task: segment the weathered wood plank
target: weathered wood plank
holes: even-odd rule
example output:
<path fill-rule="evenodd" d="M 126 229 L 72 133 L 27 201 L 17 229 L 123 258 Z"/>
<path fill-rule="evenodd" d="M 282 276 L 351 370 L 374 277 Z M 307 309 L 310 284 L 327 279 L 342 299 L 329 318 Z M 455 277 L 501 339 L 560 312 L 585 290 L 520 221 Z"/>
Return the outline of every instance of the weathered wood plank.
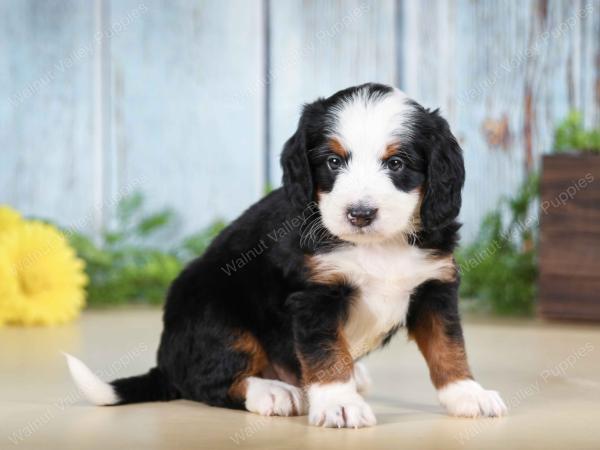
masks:
<path fill-rule="evenodd" d="M 93 165 L 91 124 L 92 110 L 92 84 L 93 22 L 91 1 L 67 0 L 41 2 L 33 0 L 4 0 L 0 4 L 0 101 L 0 203 L 7 203 L 21 210 L 24 214 L 53 219 L 64 226 L 88 229 L 93 228 L 94 179 L 96 175 Z"/>
<path fill-rule="evenodd" d="M 600 280 L 597 278 L 554 275 L 550 276 L 541 276 L 539 281 L 540 285 L 540 299 L 544 299 L 540 303 L 538 309 L 542 317 L 550 319 L 571 319 L 592 321 L 596 321 L 600 320 L 600 303 L 597 296 L 592 295 L 600 291 Z"/>
<path fill-rule="evenodd" d="M 117 189 L 136 179 L 146 180 L 142 187 L 152 207 L 172 206 L 182 217 L 182 233 L 196 231 L 218 217 L 232 219 L 263 194 L 263 116 L 262 91 L 258 85 L 263 71 L 261 2 L 257 0 L 240 0 L 224 2 L 219 0 L 194 1 L 179 0 L 170 2 L 148 1 L 142 15 L 122 32 L 112 38 L 113 110 L 114 178 L 112 184 Z M 112 1 L 112 20 L 117 21 L 139 6 L 138 0 Z"/>
<path fill-rule="evenodd" d="M 541 215 L 539 264 L 540 274 L 540 292 L 539 305 L 540 313 L 546 317 L 595 319 L 600 321 L 600 273 L 597 269 L 600 265 L 600 234 L 598 227 L 600 220 L 600 187 L 597 180 L 600 175 L 600 155 L 570 155 L 548 155 L 543 158 L 543 175 L 541 181 Z"/>

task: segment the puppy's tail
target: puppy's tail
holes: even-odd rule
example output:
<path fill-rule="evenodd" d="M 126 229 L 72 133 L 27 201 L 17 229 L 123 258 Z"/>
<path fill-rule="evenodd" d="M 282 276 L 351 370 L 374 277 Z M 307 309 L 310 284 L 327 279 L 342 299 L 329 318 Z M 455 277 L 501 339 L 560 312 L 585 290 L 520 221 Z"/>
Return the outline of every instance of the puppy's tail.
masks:
<path fill-rule="evenodd" d="M 99 405 L 118 405 L 132 403 L 173 400 L 177 397 L 164 375 L 158 368 L 154 368 L 145 374 L 116 380 L 109 383 L 103 381 L 94 374 L 83 362 L 71 355 L 64 353 L 72 378 L 79 389 L 90 402 Z"/>

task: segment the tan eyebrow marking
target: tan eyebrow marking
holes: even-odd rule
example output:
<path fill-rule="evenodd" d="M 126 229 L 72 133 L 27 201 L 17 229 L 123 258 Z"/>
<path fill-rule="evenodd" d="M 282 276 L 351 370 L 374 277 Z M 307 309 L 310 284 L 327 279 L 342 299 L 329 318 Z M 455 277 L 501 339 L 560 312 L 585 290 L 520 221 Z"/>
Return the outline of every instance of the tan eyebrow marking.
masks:
<path fill-rule="evenodd" d="M 348 152 L 339 141 L 335 138 L 332 138 L 329 140 L 329 144 L 333 152 L 337 154 L 339 156 L 343 158 L 347 158 L 348 156 Z"/>
<path fill-rule="evenodd" d="M 395 144 L 389 144 L 386 148 L 384 152 L 383 158 L 384 160 L 396 155 L 399 149 L 399 144 L 397 143 L 393 143 Z"/>

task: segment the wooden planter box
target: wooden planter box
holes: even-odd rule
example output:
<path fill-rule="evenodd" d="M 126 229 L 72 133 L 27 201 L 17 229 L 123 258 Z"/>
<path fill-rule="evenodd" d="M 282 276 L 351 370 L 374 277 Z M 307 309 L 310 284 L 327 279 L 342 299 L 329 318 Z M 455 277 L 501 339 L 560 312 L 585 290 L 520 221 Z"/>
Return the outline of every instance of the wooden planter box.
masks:
<path fill-rule="evenodd" d="M 575 153 L 547 155 L 543 157 L 542 166 L 540 211 L 539 302 L 539 312 L 542 317 L 556 319 L 600 320 L 600 155 Z"/>

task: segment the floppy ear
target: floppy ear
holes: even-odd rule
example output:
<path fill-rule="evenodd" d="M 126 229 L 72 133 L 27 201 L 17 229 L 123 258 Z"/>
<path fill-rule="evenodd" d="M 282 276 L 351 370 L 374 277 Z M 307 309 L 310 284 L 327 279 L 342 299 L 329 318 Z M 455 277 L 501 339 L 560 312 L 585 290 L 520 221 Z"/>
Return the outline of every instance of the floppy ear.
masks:
<path fill-rule="evenodd" d="M 465 175 L 462 151 L 450 130 L 447 122 L 435 111 L 430 113 L 436 124 L 434 132 L 434 137 L 429 156 L 424 195 L 421 207 L 421 221 L 424 228 L 429 230 L 442 228 L 451 223 L 459 215 L 461 204 L 461 192 L 464 182 Z"/>
<path fill-rule="evenodd" d="M 301 120 L 295 133 L 285 144 L 281 156 L 281 163 L 283 171 L 283 186 L 286 193 L 293 205 L 299 208 L 305 208 L 307 204 L 311 202 L 313 198 L 313 182 L 307 152 L 304 132 Z"/>

